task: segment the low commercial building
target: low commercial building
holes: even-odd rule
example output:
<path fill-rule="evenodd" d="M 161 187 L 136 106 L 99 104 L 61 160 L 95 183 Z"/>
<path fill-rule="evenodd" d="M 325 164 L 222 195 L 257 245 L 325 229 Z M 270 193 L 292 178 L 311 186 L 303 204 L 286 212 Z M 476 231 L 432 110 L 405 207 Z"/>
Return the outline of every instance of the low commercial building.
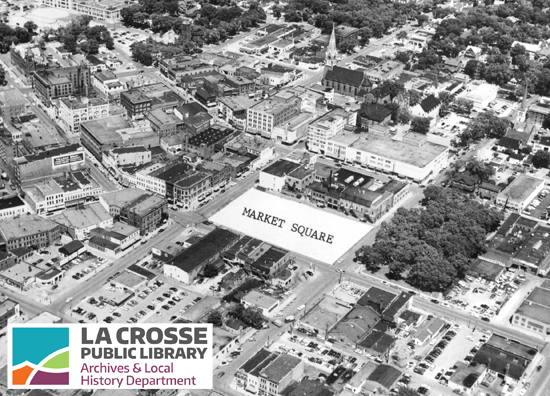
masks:
<path fill-rule="evenodd" d="M 182 134 L 184 131 L 184 122 L 173 113 L 162 109 L 155 109 L 146 113 L 146 117 L 150 124 L 154 132 L 158 134 L 161 138 L 176 135 Z"/>
<path fill-rule="evenodd" d="M 18 196 L 15 195 L 0 199 L 0 220 L 11 218 L 29 213 L 30 213 L 30 208 L 27 203 Z"/>
<path fill-rule="evenodd" d="M 286 185 L 288 175 L 298 169 L 302 167 L 302 165 L 285 159 L 280 159 L 260 171 L 259 178 L 259 186 L 277 192 L 281 192 Z"/>
<path fill-rule="evenodd" d="M 16 219 L 12 218 L 4 219 L 0 222 L 0 236 L 2 240 L 0 244 L 3 245 L 5 250 L 9 251 L 14 249 L 27 247 L 37 249 L 46 248 L 57 242 L 60 238 L 60 229 L 59 225 L 34 214 L 21 215 Z"/>
<path fill-rule="evenodd" d="M 136 293 L 142 288 L 146 286 L 148 279 L 132 271 L 123 271 L 112 279 L 110 282 L 115 287 L 131 293 Z"/>
<path fill-rule="evenodd" d="M 114 222 L 112 226 L 104 228 L 95 228 L 90 231 L 90 235 L 89 246 L 102 251 L 107 251 L 110 253 L 119 253 L 125 250 L 135 243 L 140 239 L 140 231 L 138 228 L 119 222 Z"/>
<path fill-rule="evenodd" d="M 330 332 L 331 338 L 335 339 L 340 343 L 349 347 L 354 348 L 359 340 L 360 340 L 380 321 L 381 315 L 368 306 L 363 306 L 357 305 L 336 324 Z"/>
<path fill-rule="evenodd" d="M 110 215 L 114 217 L 119 216 L 122 209 L 127 205 L 144 195 L 144 191 L 136 188 L 127 188 L 120 190 L 102 194 L 99 197 L 99 203 L 107 210 Z"/>
<path fill-rule="evenodd" d="M 274 310 L 278 307 L 280 303 L 278 299 L 272 297 L 258 291 L 252 290 L 241 298 L 241 303 L 246 307 L 253 307 L 259 309 L 264 316 L 270 316 Z"/>
<path fill-rule="evenodd" d="M 8 298 L 1 297 L 0 302 L 0 330 L 6 328 L 7 324 L 12 322 L 20 317 L 20 304 L 17 302 Z"/>
<path fill-rule="evenodd" d="M 251 163 L 252 168 L 255 168 L 264 164 L 272 158 L 275 154 L 275 141 L 263 139 L 261 138 L 248 136 L 244 134 L 241 134 L 228 141 L 225 145 L 224 151 L 227 153 L 242 154 L 246 153 L 256 158 Z"/>
<path fill-rule="evenodd" d="M 120 82 L 119 78 L 110 70 L 105 70 L 107 71 L 97 72 L 92 75 L 91 84 L 101 95 L 103 99 L 108 100 L 115 100 L 120 98 L 120 93 L 125 89 L 124 85 Z"/>
<path fill-rule="evenodd" d="M 489 104 L 497 98 L 499 86 L 497 85 L 482 83 L 483 84 L 476 85 L 469 90 L 464 93 L 461 97 L 474 103 L 474 110 L 482 110 L 486 108 Z"/>
<path fill-rule="evenodd" d="M 516 249 L 513 253 L 512 264 L 527 272 L 540 276 L 546 276 L 550 271 L 550 242 L 548 238 L 550 231 L 550 227 L 544 226 L 537 227 L 536 223 L 533 229 L 521 230 L 528 232 L 526 239 L 521 241 L 521 247 L 515 247 Z M 519 220 L 515 228 L 520 229 Z M 528 220 L 521 217 L 520 220 Z"/>
<path fill-rule="evenodd" d="M 262 368 L 277 357 L 277 354 L 266 349 L 262 348 L 242 365 L 235 373 L 235 377 L 239 386 L 241 386 L 248 391 L 256 394 L 258 386 L 258 379 L 255 373 L 256 368 Z"/>
<path fill-rule="evenodd" d="M 457 366 L 456 370 L 450 377 L 448 383 L 449 388 L 455 391 L 459 391 L 469 395 L 472 394 L 474 387 L 481 383 L 484 377 L 486 370 L 486 366 L 482 365 L 469 365 L 463 362 L 459 361 L 454 364 Z"/>
<path fill-rule="evenodd" d="M 17 116 L 28 112 L 30 108 L 30 103 L 17 88 L 12 88 L 4 91 L 0 91 L 0 115 L 4 120 L 6 122 L 11 123 L 12 118 Z"/>
<path fill-rule="evenodd" d="M 185 140 L 182 136 L 174 135 L 166 136 L 162 137 L 160 143 L 160 147 L 166 152 L 174 155 L 182 151 Z"/>
<path fill-rule="evenodd" d="M 60 177 L 44 179 L 31 186 L 22 187 L 25 194 L 25 198 L 29 205 L 36 213 L 41 214 L 55 211 L 85 203 L 90 200 L 95 200 L 97 196 L 103 192 L 103 188 L 93 179 L 89 175 L 82 172 L 72 172 Z"/>
<path fill-rule="evenodd" d="M 496 202 L 497 205 L 518 211 L 522 211 L 542 190 L 544 187 L 544 180 L 536 178 L 532 176 L 524 174 L 519 174 L 502 192 L 497 195 Z"/>
<path fill-rule="evenodd" d="M 7 284 L 12 286 L 22 291 L 26 291 L 35 285 L 37 276 L 45 272 L 44 270 L 28 263 L 23 261 L 20 261 L 12 266 L 0 272 L 0 279 Z"/>
<path fill-rule="evenodd" d="M 62 318 L 49 312 L 42 312 L 36 316 L 26 321 L 25 324 L 33 324 L 37 325 L 52 324 L 58 324 L 62 323 Z"/>
<path fill-rule="evenodd" d="M 183 144 L 183 150 L 188 152 L 195 153 L 203 159 L 209 158 L 217 152 L 223 150 L 225 144 L 241 133 L 241 131 L 218 126 L 213 126 L 187 139 Z"/>
<path fill-rule="evenodd" d="M 194 102 L 189 102 L 174 109 L 174 115 L 182 121 L 184 125 L 184 131 L 193 136 L 208 129 L 211 125 L 212 117 L 208 112 L 208 110 L 198 103 Z"/>
<path fill-rule="evenodd" d="M 511 323 L 514 326 L 522 328 L 534 333 L 545 336 L 550 334 L 550 281 L 545 279 L 540 287 L 536 287 L 526 298 L 516 311 L 512 317 Z"/>
<path fill-rule="evenodd" d="M 84 205 L 80 207 L 68 209 L 57 215 L 51 217 L 50 220 L 60 225 L 61 232 L 70 236 L 75 240 L 81 241 L 88 238 L 91 230 L 98 227 L 103 228 L 113 225 L 113 216 L 107 212 L 103 206 L 99 203 L 93 203 L 88 205 Z"/>
<path fill-rule="evenodd" d="M 446 324 L 446 322 L 440 318 L 436 317 L 427 319 L 418 326 L 413 336 L 413 342 L 418 345 L 423 345 L 427 342 L 431 340 L 436 338 L 437 336 L 443 329 Z"/>
<path fill-rule="evenodd" d="M 349 312 L 351 307 L 334 297 L 329 295 L 326 295 L 310 309 L 306 305 L 306 312 L 302 318 L 296 323 L 296 326 L 314 334 L 321 339 L 325 339 L 341 319 Z"/>
<path fill-rule="evenodd" d="M 285 353 L 280 355 L 271 362 L 264 368 L 260 371 L 259 376 L 258 396 L 279 396 L 282 392 L 291 382 L 301 380 L 304 373 L 304 364 L 302 359 Z"/>
<path fill-rule="evenodd" d="M 82 242 L 78 240 L 74 240 L 59 248 L 59 254 L 61 258 L 58 264 L 62 265 L 78 257 L 87 251 L 87 246 L 82 243 Z"/>
<path fill-rule="evenodd" d="M 164 265 L 164 275 L 172 278 L 184 283 L 189 284 L 193 281 L 208 263 L 212 263 L 219 258 L 232 245 L 237 241 L 238 236 L 230 231 L 218 228 L 209 233 L 187 249 L 179 254 Z"/>
<path fill-rule="evenodd" d="M 545 151 L 549 151 L 550 149 L 550 137 L 548 136 L 541 136 L 539 140 L 533 140 L 533 147 L 532 152 L 535 153 L 540 150 Z"/>
<path fill-rule="evenodd" d="M 360 220 L 375 223 L 394 207 L 398 205 L 409 196 L 410 187 L 409 183 L 392 180 L 385 184 L 380 183 L 365 174 L 343 168 L 333 171 L 331 181 L 313 182 L 306 189 L 306 194 L 312 202 L 322 206 L 327 206 L 334 209 L 338 209 Z"/>
<path fill-rule="evenodd" d="M 382 82 L 386 80 L 393 79 L 397 78 L 403 71 L 405 66 L 403 63 L 395 61 L 386 61 L 366 71 L 365 72 L 365 76 L 374 82 L 378 83 Z"/>
<path fill-rule="evenodd" d="M 528 371 L 529 367 L 537 357 L 539 350 L 535 347 L 533 347 L 497 334 L 493 334 L 487 342 L 481 346 L 473 358 L 471 364 L 485 365 L 489 374 L 503 378 L 508 384 L 516 384 L 520 381 L 525 379 Z"/>
<path fill-rule="evenodd" d="M 257 276 L 263 279 L 272 279 L 287 267 L 290 262 L 290 251 L 271 246 L 266 244 L 262 250 L 261 248 L 258 256 L 253 260 L 249 260 L 245 263 L 245 267 Z"/>
<path fill-rule="evenodd" d="M 103 164 L 108 168 L 117 169 L 118 167 L 131 166 L 137 166 L 149 163 L 151 162 L 151 151 L 143 146 L 133 146 L 129 147 L 113 148 L 103 153 Z"/>

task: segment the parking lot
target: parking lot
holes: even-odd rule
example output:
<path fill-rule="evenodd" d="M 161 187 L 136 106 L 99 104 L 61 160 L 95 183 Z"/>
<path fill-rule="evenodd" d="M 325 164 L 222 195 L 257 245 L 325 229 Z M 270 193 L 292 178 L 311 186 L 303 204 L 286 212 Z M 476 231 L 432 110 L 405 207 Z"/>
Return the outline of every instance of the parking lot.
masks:
<path fill-rule="evenodd" d="M 443 118 L 439 121 L 431 132 L 433 134 L 445 138 L 450 139 L 454 138 L 462 133 L 470 120 L 466 117 L 459 115 L 455 113 L 450 113 Z"/>
<path fill-rule="evenodd" d="M 274 351 L 285 352 L 303 359 L 318 373 L 314 377 L 326 380 L 327 384 L 340 389 L 369 361 L 367 356 L 353 352 L 345 351 L 340 349 L 335 345 L 329 347 L 317 338 L 309 338 L 304 334 L 296 331 L 294 334 L 284 333 L 269 349 Z"/>
<path fill-rule="evenodd" d="M 48 305 L 53 303 L 56 299 L 58 295 L 62 295 L 66 291 L 77 286 L 82 282 L 92 277 L 104 268 L 106 268 L 112 263 L 107 260 L 95 256 L 87 252 L 69 262 L 59 267 L 64 273 L 62 278 L 54 285 L 47 285 L 41 286 L 33 285 L 34 288 L 32 293 L 28 293 L 28 296 L 41 303 Z M 41 270 L 46 271 L 51 268 L 54 268 L 60 260 L 58 250 L 64 243 L 57 243 L 51 247 L 36 252 L 25 260 L 24 262 L 31 264 Z"/>
<path fill-rule="evenodd" d="M 433 340 L 415 351 L 413 359 L 408 361 L 405 367 L 405 372 L 410 373 L 411 381 L 407 385 L 415 389 L 424 386 L 434 394 L 451 394 L 451 390 L 447 386 L 449 379 L 453 374 L 457 368 L 456 363 L 461 361 L 468 364 L 482 344 L 488 340 L 489 335 L 477 330 L 465 326 L 453 325 L 447 330 L 441 333 Z"/>
<path fill-rule="evenodd" d="M 544 220 L 548 220 L 550 217 L 550 190 L 544 188 L 535 199 L 529 203 L 529 205 L 525 208 L 523 212 L 528 215 L 532 217 L 538 218 Z"/>
<path fill-rule="evenodd" d="M 107 283 L 93 295 L 86 298 L 71 307 L 71 315 L 89 323 L 142 323 L 146 322 L 155 323 L 173 321 L 188 309 L 202 299 L 201 295 L 184 289 L 166 285 L 160 279 L 149 285 L 119 307 L 112 306 L 103 301 L 105 296 L 115 293 L 124 293 Z"/>

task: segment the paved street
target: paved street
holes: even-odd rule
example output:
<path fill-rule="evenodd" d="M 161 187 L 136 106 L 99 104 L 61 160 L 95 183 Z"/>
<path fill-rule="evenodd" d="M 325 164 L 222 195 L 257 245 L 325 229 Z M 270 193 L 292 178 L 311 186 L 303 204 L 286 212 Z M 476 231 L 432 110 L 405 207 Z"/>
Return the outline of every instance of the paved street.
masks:
<path fill-rule="evenodd" d="M 356 57 L 367 55 L 381 48 L 386 44 L 392 41 L 400 31 L 404 31 L 408 32 L 414 28 L 410 25 L 406 25 L 402 29 L 398 30 L 391 34 L 379 39 L 371 39 L 371 43 L 358 52 L 345 57 L 338 62 L 338 66 L 345 67 L 346 63 L 351 63 Z M 320 67 L 316 72 L 308 71 L 308 77 L 298 81 L 294 85 L 302 85 L 307 87 L 312 86 L 320 82 L 324 74 L 324 68 Z"/>

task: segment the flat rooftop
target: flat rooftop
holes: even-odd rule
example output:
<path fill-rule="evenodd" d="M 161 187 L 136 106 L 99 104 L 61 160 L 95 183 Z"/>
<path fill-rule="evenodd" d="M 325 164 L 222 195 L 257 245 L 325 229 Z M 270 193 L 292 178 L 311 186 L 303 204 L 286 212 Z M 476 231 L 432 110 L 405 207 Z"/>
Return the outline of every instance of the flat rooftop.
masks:
<path fill-rule="evenodd" d="M 499 195 L 499 197 L 503 197 L 512 200 L 520 202 L 524 201 L 532 194 L 534 190 L 542 184 L 544 184 L 544 180 L 540 179 L 527 175 L 523 174 L 519 174 Z"/>
<path fill-rule="evenodd" d="M 277 177 L 283 177 L 287 175 L 295 170 L 302 165 L 284 159 L 280 159 L 266 167 L 261 171 L 270 174 Z"/>
<path fill-rule="evenodd" d="M 3 210 L 16 208 L 21 206 L 25 206 L 25 202 L 18 196 L 9 196 L 9 197 L 1 199 L 0 200 L 0 210 Z"/>
<path fill-rule="evenodd" d="M 57 227 L 57 224 L 51 221 L 34 214 L 20 216 L 15 219 L 11 218 L 3 219 L 0 223 L 0 232 L 4 238 L 8 240 L 17 239 L 22 237 L 52 230 Z"/>
<path fill-rule="evenodd" d="M 1 272 L 2 275 L 18 283 L 24 283 L 28 278 L 32 278 L 43 272 L 43 270 L 35 266 L 27 264 L 29 263 L 22 261 L 13 266 Z"/>
<path fill-rule="evenodd" d="M 294 106 L 298 98 L 294 98 L 290 101 L 283 101 L 271 98 L 268 98 L 263 101 L 258 103 L 250 108 L 252 110 L 262 112 L 269 114 L 276 114 L 291 106 Z"/>
<path fill-rule="evenodd" d="M 102 119 L 87 121 L 83 122 L 81 125 L 84 129 L 90 133 L 100 142 L 105 144 L 112 140 L 115 141 L 119 140 L 122 141 L 121 136 L 116 132 L 121 129 L 131 128 L 133 126 L 122 115 L 116 115 Z"/>
<path fill-rule="evenodd" d="M 236 335 L 230 332 L 219 327 L 215 326 L 213 330 L 213 352 L 214 356 L 222 349 L 234 339 Z"/>
<path fill-rule="evenodd" d="M 100 195 L 100 198 L 106 202 L 109 207 L 113 206 L 121 208 L 121 207 L 125 206 L 139 197 L 145 194 L 145 192 L 136 188 L 124 188 L 126 189 L 118 190 L 113 192 L 107 193 Z"/>
<path fill-rule="evenodd" d="M 113 278 L 111 282 L 116 282 L 127 288 L 132 289 L 139 285 L 147 280 L 147 278 L 140 276 L 133 272 L 125 271 L 120 273 L 120 274 Z"/>
<path fill-rule="evenodd" d="M 12 107 L 19 106 L 23 106 L 30 103 L 28 101 L 18 89 L 13 88 L 8 90 L 0 91 L 0 102 L 3 106 Z"/>
<path fill-rule="evenodd" d="M 203 144 L 210 146 L 219 142 L 236 132 L 235 130 L 228 128 L 216 128 L 212 127 L 194 136 L 189 139 L 188 144 L 196 147 L 200 147 Z"/>
<path fill-rule="evenodd" d="M 82 206 L 82 207 L 67 209 L 58 215 L 52 216 L 50 220 L 67 227 L 79 229 L 80 228 L 87 228 L 101 223 L 111 218 L 111 216 L 100 203 L 93 203 L 91 204 Z"/>
<path fill-rule="evenodd" d="M 305 314 L 300 321 L 301 322 L 323 331 L 330 330 L 342 318 L 350 311 L 350 308 L 343 305 L 341 301 L 332 296 L 326 295 L 323 299 Z"/>
<path fill-rule="evenodd" d="M 258 307 L 262 309 L 270 309 L 276 304 L 278 300 L 274 298 L 263 293 L 259 292 L 255 290 L 252 290 L 246 295 L 241 299 L 248 303 Z"/>
<path fill-rule="evenodd" d="M 367 134 L 350 146 L 356 149 L 360 150 L 397 161 L 406 163 L 418 167 L 424 167 L 431 163 L 436 158 L 448 149 L 447 147 L 429 142 L 424 143 L 421 147 L 414 146 L 397 140 L 393 140 L 388 136 L 379 136 L 371 134 Z"/>
<path fill-rule="evenodd" d="M 42 160 L 48 158 L 50 158 L 61 155 L 76 152 L 78 151 L 83 152 L 79 144 L 72 144 L 74 145 L 69 145 L 48 150 L 36 153 L 37 154 L 29 155 L 25 156 L 26 161 L 30 163 L 31 162 Z"/>
<path fill-rule="evenodd" d="M 198 266 L 222 251 L 228 246 L 234 243 L 237 239 L 237 235 L 225 229 L 217 228 L 205 236 L 199 241 L 169 261 L 166 265 L 173 265 L 186 272 L 190 272 Z"/>
<path fill-rule="evenodd" d="M 299 365 L 302 364 L 302 360 L 299 358 L 285 353 L 280 355 L 266 367 L 260 372 L 260 376 L 269 380 L 273 382 L 278 383 L 284 378 L 293 370 Z"/>

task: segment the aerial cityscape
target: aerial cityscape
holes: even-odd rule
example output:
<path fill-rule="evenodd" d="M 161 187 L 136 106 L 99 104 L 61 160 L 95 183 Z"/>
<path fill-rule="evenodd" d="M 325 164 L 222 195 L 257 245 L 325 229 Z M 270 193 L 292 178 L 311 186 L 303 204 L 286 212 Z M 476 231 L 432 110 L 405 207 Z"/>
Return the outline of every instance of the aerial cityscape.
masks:
<path fill-rule="evenodd" d="M 360 396 L 382 395 L 405 396 L 550 396 L 550 109 L 550 0 L 258 0 L 0 0 L 0 396 Z M 7 330 L 9 324 L 213 324 L 213 389 L 101 389 L 102 380 L 89 375 L 89 389 L 32 389 L 31 373 L 18 381 L 29 389 L 7 389 L 11 379 Z"/>

